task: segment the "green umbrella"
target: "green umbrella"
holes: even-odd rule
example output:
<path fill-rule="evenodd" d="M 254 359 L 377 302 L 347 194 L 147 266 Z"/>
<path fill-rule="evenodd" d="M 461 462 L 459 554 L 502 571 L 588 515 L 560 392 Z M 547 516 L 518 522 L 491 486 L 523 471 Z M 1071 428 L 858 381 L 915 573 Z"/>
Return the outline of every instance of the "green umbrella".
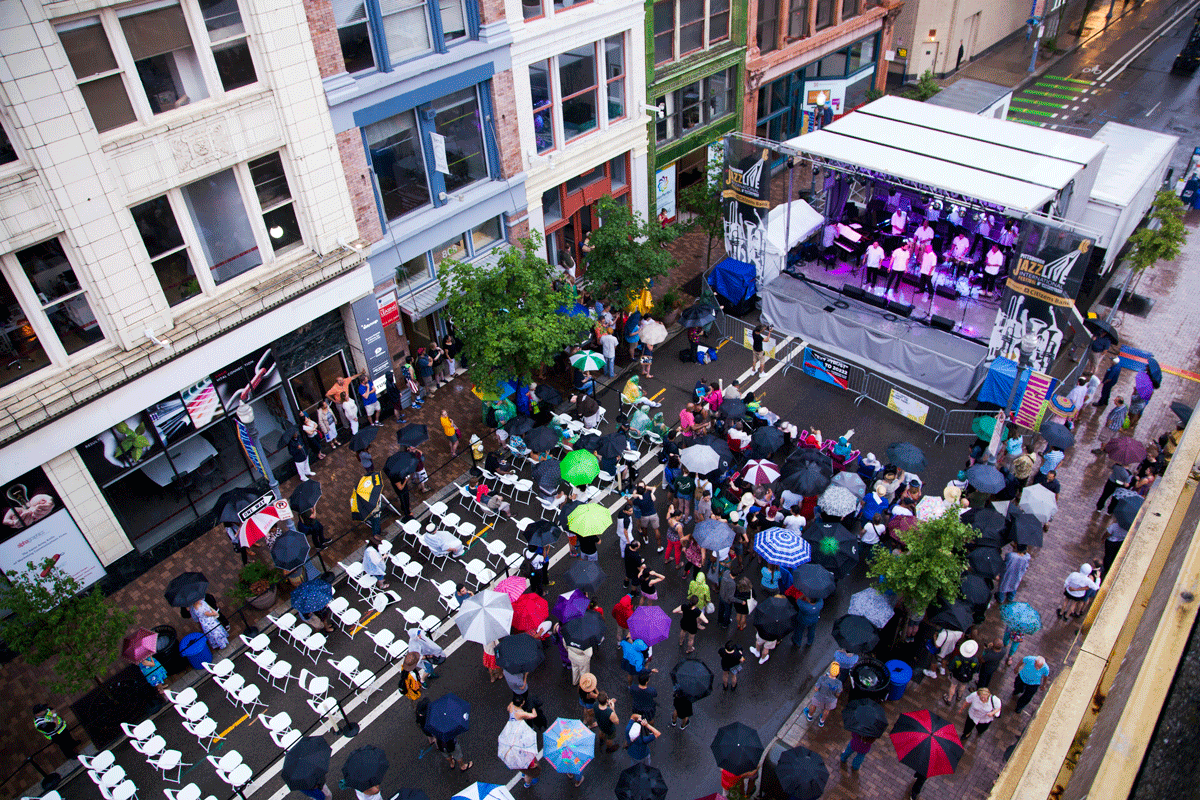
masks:
<path fill-rule="evenodd" d="M 595 455 L 585 450 L 574 450 L 569 453 L 561 460 L 560 469 L 562 479 L 573 485 L 580 486 L 586 485 L 596 478 L 599 473 L 599 461 Z"/>
<path fill-rule="evenodd" d="M 573 366 L 585 372 L 603 370 L 606 365 L 604 357 L 600 354 L 593 351 L 583 350 L 571 356 L 570 361 Z"/>
<path fill-rule="evenodd" d="M 974 419 L 971 426 L 972 432 L 981 440 L 986 441 L 990 441 L 992 437 L 996 423 L 996 418 L 993 416 L 979 416 Z M 1008 431 L 1006 427 L 1002 434 L 1003 440 L 1007 440 L 1008 436 Z"/>
<path fill-rule="evenodd" d="M 601 535 L 612 523 L 612 513 L 606 508 L 596 503 L 590 503 L 579 506 L 568 516 L 568 529 L 580 536 L 588 537 Z"/>

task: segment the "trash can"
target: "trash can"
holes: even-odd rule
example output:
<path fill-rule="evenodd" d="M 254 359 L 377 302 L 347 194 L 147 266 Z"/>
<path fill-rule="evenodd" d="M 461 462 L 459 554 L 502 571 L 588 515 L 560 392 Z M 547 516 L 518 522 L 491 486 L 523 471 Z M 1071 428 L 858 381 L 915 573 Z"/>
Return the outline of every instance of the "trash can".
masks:
<path fill-rule="evenodd" d="M 891 686 L 886 699 L 893 702 L 902 698 L 908 684 L 913 676 L 913 668 L 903 660 L 888 660 L 885 664 L 890 674 Z"/>
<path fill-rule="evenodd" d="M 850 671 L 850 692 L 849 699 L 867 698 L 880 702 L 886 699 L 891 683 L 891 678 L 888 668 L 881 662 L 875 658 L 864 657 Z"/>
<path fill-rule="evenodd" d="M 188 663 L 179 653 L 177 629 L 168 625 L 160 625 L 152 629 L 157 635 L 157 640 L 155 656 L 169 674 L 179 674 L 188 668 Z"/>
<path fill-rule="evenodd" d="M 192 633 L 185 636 L 181 641 L 179 647 L 181 655 L 186 658 L 193 668 L 202 670 L 203 664 L 212 662 L 212 654 L 207 644 L 206 636 L 202 633 Z"/>

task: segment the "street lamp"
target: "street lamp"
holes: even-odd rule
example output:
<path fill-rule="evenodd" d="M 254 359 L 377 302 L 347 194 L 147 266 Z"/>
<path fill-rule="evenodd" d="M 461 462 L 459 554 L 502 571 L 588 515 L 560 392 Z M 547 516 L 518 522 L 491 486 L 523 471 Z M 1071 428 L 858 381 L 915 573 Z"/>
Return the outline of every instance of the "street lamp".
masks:
<path fill-rule="evenodd" d="M 1000 447 L 1003 430 L 1006 423 L 1011 418 L 1020 382 L 1022 372 L 1030 366 L 1032 355 L 1036 350 L 1041 338 L 1036 334 L 1028 331 L 1020 340 L 1016 372 L 1011 390 L 1004 409 L 997 416 L 997 423 L 994 428 L 988 449 L 988 463 L 994 464 Z"/>

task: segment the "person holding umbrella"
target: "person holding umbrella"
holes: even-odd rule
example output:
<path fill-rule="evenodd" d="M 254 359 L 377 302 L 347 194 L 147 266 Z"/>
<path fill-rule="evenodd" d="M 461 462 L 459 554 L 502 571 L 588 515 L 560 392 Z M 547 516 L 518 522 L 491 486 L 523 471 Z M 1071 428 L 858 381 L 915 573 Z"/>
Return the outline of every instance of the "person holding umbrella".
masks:
<path fill-rule="evenodd" d="M 840 694 L 843 690 L 843 685 L 839 678 L 840 668 L 836 662 L 831 662 L 827 671 L 818 681 L 810 704 L 804 710 L 804 715 L 809 722 L 813 721 L 813 714 L 819 712 L 818 727 L 824 727 L 828 714 L 837 706 Z"/>
<path fill-rule="evenodd" d="M 862 736 L 856 732 L 851 732 L 851 738 L 839 757 L 842 768 L 846 767 L 848 761 L 852 760 L 850 767 L 852 771 L 858 771 L 877 738 L 867 737 Z"/>
<path fill-rule="evenodd" d="M 507 707 L 509 721 L 527 722 L 536 718 L 538 713 L 526 710 L 527 700 L 525 695 L 515 696 Z M 540 766 L 535 755 L 532 761 L 527 765 L 519 770 L 524 778 L 523 783 L 524 788 L 530 788 L 539 782 Z"/>
<path fill-rule="evenodd" d="M 315 508 L 311 508 L 301 513 L 297 528 L 302 533 L 310 537 L 314 548 L 318 550 L 322 550 L 329 545 L 329 541 L 324 534 L 324 525 L 315 517 Z"/>

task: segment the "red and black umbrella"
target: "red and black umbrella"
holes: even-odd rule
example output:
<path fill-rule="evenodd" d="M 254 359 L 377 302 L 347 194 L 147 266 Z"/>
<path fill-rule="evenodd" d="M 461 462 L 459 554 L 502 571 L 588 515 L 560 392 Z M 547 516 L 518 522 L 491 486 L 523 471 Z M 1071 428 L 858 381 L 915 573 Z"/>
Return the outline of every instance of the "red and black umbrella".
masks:
<path fill-rule="evenodd" d="M 963 754 L 963 746 L 954 725 L 929 710 L 901 713 L 889 735 L 900 762 L 921 776 L 930 777 L 952 774 Z"/>

